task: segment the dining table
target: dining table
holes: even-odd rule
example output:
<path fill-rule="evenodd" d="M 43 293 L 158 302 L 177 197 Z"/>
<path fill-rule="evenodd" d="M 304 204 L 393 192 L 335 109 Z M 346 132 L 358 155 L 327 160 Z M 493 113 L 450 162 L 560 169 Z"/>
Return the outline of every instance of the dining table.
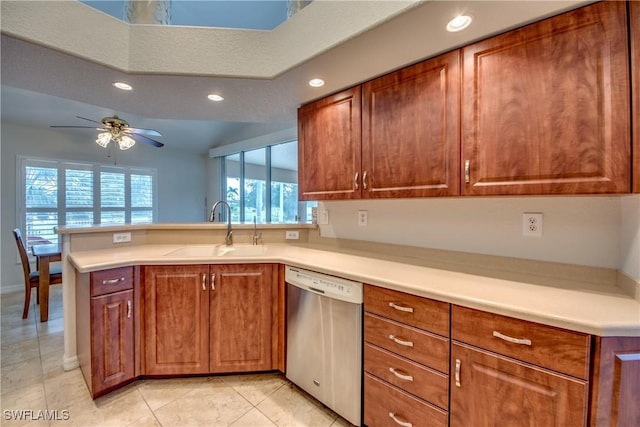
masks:
<path fill-rule="evenodd" d="M 50 267 L 50 263 L 61 261 L 61 249 L 59 244 L 55 243 L 50 244 L 40 244 L 32 246 L 32 252 L 37 261 L 37 268 L 39 272 L 39 283 L 40 317 L 41 322 L 48 322 L 49 306 Z"/>

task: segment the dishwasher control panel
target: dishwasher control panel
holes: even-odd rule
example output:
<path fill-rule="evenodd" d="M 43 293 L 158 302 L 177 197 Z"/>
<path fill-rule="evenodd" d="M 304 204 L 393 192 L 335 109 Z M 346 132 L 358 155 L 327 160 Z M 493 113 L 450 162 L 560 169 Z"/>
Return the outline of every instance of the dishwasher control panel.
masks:
<path fill-rule="evenodd" d="M 362 283 L 324 274 L 311 271 L 295 267 L 286 266 L 285 271 L 285 281 L 290 284 L 320 295 L 324 295 L 328 297 L 358 304 L 363 303 L 363 287 Z"/>

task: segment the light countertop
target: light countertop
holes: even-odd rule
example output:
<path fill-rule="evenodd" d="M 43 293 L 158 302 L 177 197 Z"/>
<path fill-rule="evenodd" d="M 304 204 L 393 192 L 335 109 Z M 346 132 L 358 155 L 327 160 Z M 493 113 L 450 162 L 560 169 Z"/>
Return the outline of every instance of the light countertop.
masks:
<path fill-rule="evenodd" d="M 550 286 L 433 268 L 358 255 L 284 244 L 266 244 L 264 253 L 243 256 L 225 255 L 182 256 L 170 253 L 187 246 L 200 248 L 204 246 L 179 244 L 163 245 L 148 244 L 106 249 L 69 252 L 69 261 L 80 273 L 131 265 L 225 264 L 236 263 L 282 263 L 425 297 L 553 326 L 601 336 L 640 336 L 640 303 L 616 286 L 583 286 L 567 282 L 566 286 Z"/>

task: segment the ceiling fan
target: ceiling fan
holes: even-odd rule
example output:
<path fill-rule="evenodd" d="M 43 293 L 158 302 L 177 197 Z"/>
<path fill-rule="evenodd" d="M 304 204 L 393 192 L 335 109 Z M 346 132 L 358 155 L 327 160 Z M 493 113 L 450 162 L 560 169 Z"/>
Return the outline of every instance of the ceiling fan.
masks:
<path fill-rule="evenodd" d="M 131 148 L 137 141 L 146 143 L 156 147 L 162 147 L 165 145 L 149 137 L 150 136 L 162 136 L 160 132 L 150 129 L 132 128 L 126 120 L 115 115 L 112 117 L 105 117 L 100 122 L 79 116 L 75 116 L 80 119 L 95 123 L 100 126 L 49 126 L 52 128 L 82 128 L 95 129 L 100 131 L 95 142 L 99 145 L 106 148 L 111 141 L 117 142 L 120 149 L 125 150 Z"/>

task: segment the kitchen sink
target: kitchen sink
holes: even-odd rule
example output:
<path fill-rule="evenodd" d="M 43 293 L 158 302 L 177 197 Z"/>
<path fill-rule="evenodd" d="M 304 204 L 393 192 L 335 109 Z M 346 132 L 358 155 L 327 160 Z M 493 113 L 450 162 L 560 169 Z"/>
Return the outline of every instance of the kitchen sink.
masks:
<path fill-rule="evenodd" d="M 263 245 L 234 245 L 230 246 L 220 245 L 194 245 L 192 246 L 187 246 L 173 250 L 165 254 L 165 256 L 184 257 L 192 257 L 196 258 L 211 257 L 252 256 L 263 255 L 267 253 L 267 246 Z"/>

